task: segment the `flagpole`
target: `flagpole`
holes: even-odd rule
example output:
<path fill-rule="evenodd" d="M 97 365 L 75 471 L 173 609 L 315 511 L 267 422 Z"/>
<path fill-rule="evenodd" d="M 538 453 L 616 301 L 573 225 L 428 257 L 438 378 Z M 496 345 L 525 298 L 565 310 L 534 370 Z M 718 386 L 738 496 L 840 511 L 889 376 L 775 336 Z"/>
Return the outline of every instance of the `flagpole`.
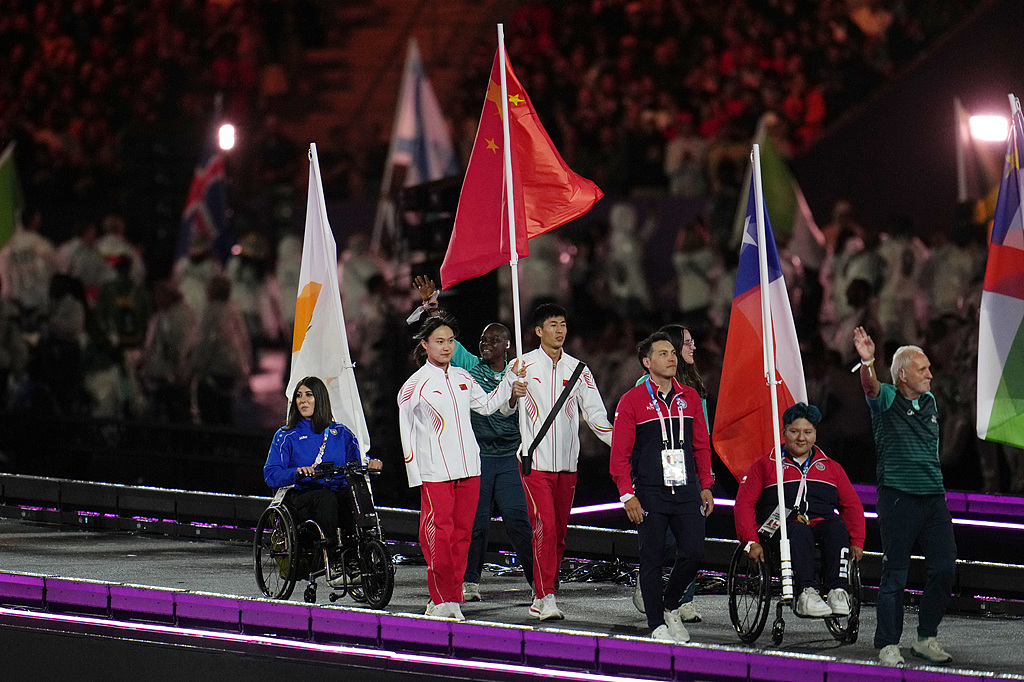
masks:
<path fill-rule="evenodd" d="M 1021 111 L 1019 99 L 1013 94 L 1009 92 L 1008 97 L 1010 102 L 1011 114 L 1010 125 L 1011 129 L 1009 133 L 1011 137 L 1016 134 L 1016 124 L 1017 118 Z M 1018 172 L 1018 188 L 1019 196 L 1024 197 L 1024 174 Z M 1016 145 L 1014 152 L 1016 155 Z"/>
<path fill-rule="evenodd" d="M 509 114 L 508 107 L 506 58 L 502 23 L 497 24 L 498 38 L 501 97 L 501 109 L 503 128 L 503 147 L 504 173 L 507 204 L 510 250 L 510 262 L 512 285 L 512 303 L 516 350 L 516 357 L 519 362 L 522 358 L 522 329 L 518 269 L 518 256 L 515 219 Z"/>
<path fill-rule="evenodd" d="M 395 113 L 386 164 L 377 206 L 371 240 L 371 251 L 376 254 L 379 250 L 385 228 L 391 238 L 397 238 L 397 213 L 395 204 L 391 197 L 391 189 L 395 167 L 394 158 L 398 144 L 397 140 L 402 111 L 405 105 L 405 97 L 408 90 L 408 82 L 411 77 L 409 66 L 414 56 L 419 51 L 414 38 L 410 38 L 407 50 Z"/>
<path fill-rule="evenodd" d="M 794 595 L 790 546 L 788 536 L 786 507 L 783 486 L 783 475 L 782 452 L 779 429 L 779 412 L 777 391 L 778 383 L 776 379 L 774 334 L 771 313 L 764 212 L 763 190 L 760 159 L 760 146 L 754 143 L 752 154 L 753 176 L 755 195 L 755 213 L 758 238 L 758 257 L 759 263 L 763 345 L 765 358 L 766 376 L 770 392 L 772 412 L 771 426 L 774 440 L 777 497 L 780 520 L 780 552 L 783 593 L 783 601 L 792 600 Z"/>

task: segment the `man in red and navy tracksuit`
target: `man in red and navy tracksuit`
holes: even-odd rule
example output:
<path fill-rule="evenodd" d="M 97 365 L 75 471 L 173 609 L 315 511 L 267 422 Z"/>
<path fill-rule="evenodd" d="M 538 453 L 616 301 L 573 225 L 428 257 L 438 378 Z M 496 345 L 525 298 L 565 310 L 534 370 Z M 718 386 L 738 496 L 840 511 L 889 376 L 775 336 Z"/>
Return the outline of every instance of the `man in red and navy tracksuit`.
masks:
<path fill-rule="evenodd" d="M 689 635 L 678 613 L 685 589 L 695 577 L 704 554 L 706 516 L 713 508 L 711 463 L 709 437 L 700 397 L 695 390 L 678 382 L 675 377 L 678 360 L 669 335 L 657 331 L 638 345 L 638 358 L 650 378 L 621 397 L 615 416 L 611 448 L 610 470 L 630 520 L 638 525 L 640 568 L 640 585 L 653 638 L 666 641 L 689 642 Z M 662 564 L 667 529 L 671 529 L 677 545 L 677 556 L 667 584 L 663 589 Z"/>

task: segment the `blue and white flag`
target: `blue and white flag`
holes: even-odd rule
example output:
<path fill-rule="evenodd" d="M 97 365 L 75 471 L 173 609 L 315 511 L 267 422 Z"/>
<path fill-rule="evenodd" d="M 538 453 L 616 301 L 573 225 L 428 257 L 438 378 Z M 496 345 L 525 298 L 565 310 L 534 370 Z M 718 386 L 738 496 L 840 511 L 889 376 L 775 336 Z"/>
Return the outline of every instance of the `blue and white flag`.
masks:
<path fill-rule="evenodd" d="M 460 169 L 450 133 L 436 96 L 426 74 L 415 39 L 410 39 L 396 116 L 390 165 L 407 166 L 404 183 L 406 187 L 460 175 Z"/>

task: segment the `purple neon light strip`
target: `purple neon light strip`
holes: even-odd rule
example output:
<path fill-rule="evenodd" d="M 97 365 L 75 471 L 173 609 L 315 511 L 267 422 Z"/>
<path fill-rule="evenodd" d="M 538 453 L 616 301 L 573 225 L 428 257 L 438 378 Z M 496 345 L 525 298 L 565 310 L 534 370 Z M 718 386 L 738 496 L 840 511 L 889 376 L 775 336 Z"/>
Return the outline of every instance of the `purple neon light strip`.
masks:
<path fill-rule="evenodd" d="M 521 674 L 564 680 L 579 680 L 585 682 L 646 682 L 638 678 L 592 674 L 583 672 L 562 671 L 530 666 L 466 660 L 413 654 L 391 651 L 371 650 L 345 646 L 283 640 L 275 638 L 220 632 L 212 632 L 164 625 L 119 621 L 88 617 L 14 610 L 0 607 L 0 614 L 38 620 L 117 628 L 134 632 L 142 631 L 163 634 L 194 637 L 205 640 L 249 643 L 295 650 L 340 654 L 466 669 Z"/>
<path fill-rule="evenodd" d="M 1024 531 L 1024 523 L 1001 522 L 959 518 L 953 518 L 952 523 L 956 525 L 1003 530 Z M 609 503 L 577 507 L 571 508 L 570 515 L 595 513 L 622 509 L 622 502 Z M 720 498 L 715 498 L 715 506 L 735 507 L 735 501 L 731 499 Z M 864 517 L 874 519 L 878 516 L 876 512 L 866 511 Z"/>

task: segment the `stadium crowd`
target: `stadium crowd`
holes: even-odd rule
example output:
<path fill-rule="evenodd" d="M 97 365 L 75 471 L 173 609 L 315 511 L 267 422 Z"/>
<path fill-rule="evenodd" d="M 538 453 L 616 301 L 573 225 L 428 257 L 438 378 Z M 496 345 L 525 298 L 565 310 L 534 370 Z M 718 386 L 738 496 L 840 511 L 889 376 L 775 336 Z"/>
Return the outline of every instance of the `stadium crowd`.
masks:
<path fill-rule="evenodd" d="M 215 91 L 239 122 L 265 116 L 258 156 L 234 182 L 290 186 L 305 161 L 273 116 L 290 44 L 314 44 L 318 37 L 288 32 L 305 3 L 287 2 L 65 0 L 49 3 L 0 0 L 0 52 L 8 66 L 0 76 L 0 147 L 15 139 L 26 204 L 23 229 L 0 252 L 0 397 L 10 411 L 231 424 L 230 402 L 245 393 L 261 353 L 291 339 L 301 240 L 291 231 L 245 231 L 230 261 L 221 264 L 201 239 L 167 273 L 149 268 L 150 233 L 128 218 L 138 139 L 152 126 L 178 130 L 205 125 Z M 974 0 L 899 1 L 683 0 L 527 2 L 520 3 L 508 23 L 510 58 L 554 141 L 574 169 L 598 182 L 614 203 L 607 222 L 590 219 L 532 242 L 526 311 L 545 299 L 565 304 L 573 318 L 570 351 L 593 366 L 609 409 L 635 381 L 635 341 L 667 321 L 690 324 L 715 405 L 737 260 L 728 240 L 750 138 L 763 113 L 775 115 L 780 146 L 793 155 L 814 142 L 827 124 L 875 89 L 978 3 Z M 1024 493 L 1024 457 L 1019 451 L 973 438 L 978 298 L 985 264 L 984 233 L 975 226 L 920 237 L 909 217 L 861 227 L 849 203 L 840 202 L 824 226 L 825 260 L 815 269 L 783 250 L 811 401 L 823 408 L 827 450 L 857 478 L 871 480 L 859 454 L 872 447 L 860 387 L 847 370 L 856 353 L 848 342 L 853 328 L 864 326 L 887 352 L 903 343 L 920 343 L 938 369 L 934 386 L 943 407 L 943 458 L 948 464 L 977 457 L 981 474 L 964 486 Z M 364 235 L 349 235 L 338 266 L 353 350 L 362 390 L 370 422 L 392 430 L 394 394 L 410 371 L 404 319 L 415 302 L 407 265 L 370 251 Z M 653 282 L 645 263 L 651 232 L 627 198 L 666 195 L 710 198 L 706 214 L 673 228 L 672 274 Z M 464 152 L 472 142 L 493 47 L 471 59 L 452 114 L 456 138 Z M 364 179 L 336 189 L 335 197 L 378 184 L 380 169 L 367 161 Z M 347 168 L 354 161 L 342 153 L 336 163 Z M 582 456 L 601 451 L 585 441 Z"/>

